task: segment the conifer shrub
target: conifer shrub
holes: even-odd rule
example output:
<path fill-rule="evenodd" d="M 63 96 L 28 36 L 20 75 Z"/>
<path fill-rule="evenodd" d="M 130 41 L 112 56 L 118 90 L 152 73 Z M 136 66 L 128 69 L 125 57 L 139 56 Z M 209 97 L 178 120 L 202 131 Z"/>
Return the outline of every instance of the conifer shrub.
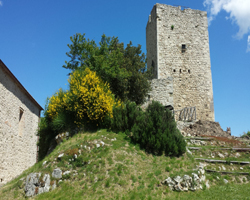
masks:
<path fill-rule="evenodd" d="M 136 121 L 136 118 L 143 113 L 143 112 L 140 107 L 137 106 L 135 102 L 133 102 L 127 101 L 127 102 L 122 104 L 121 106 L 117 106 L 113 108 L 113 117 L 111 123 L 111 127 L 112 131 L 116 132 L 120 132 L 118 131 L 129 133 L 134 125 Z"/>
<path fill-rule="evenodd" d="M 186 148 L 186 144 L 183 137 L 177 128 L 172 112 L 164 108 L 159 102 L 154 101 L 147 107 L 146 111 L 142 111 L 142 109 L 132 102 L 126 102 L 123 106 L 114 108 L 113 111 L 113 117 L 111 125 L 111 129 L 116 132 L 124 132 L 130 135 L 130 132 L 132 132 L 132 141 L 140 144 L 141 148 L 142 148 L 149 152 L 156 154 L 162 154 L 163 152 L 167 155 L 174 156 L 178 156 L 184 153 Z"/>
<path fill-rule="evenodd" d="M 133 139 L 135 142 L 140 144 L 141 148 L 144 148 L 148 152 L 161 155 L 164 151 L 166 155 L 175 156 L 179 156 L 185 152 L 186 145 L 185 141 L 183 137 L 177 128 L 172 112 L 164 108 L 159 102 L 153 101 L 146 110 L 143 115 L 139 115 L 136 120 L 136 122 L 132 128 L 133 135 Z"/>

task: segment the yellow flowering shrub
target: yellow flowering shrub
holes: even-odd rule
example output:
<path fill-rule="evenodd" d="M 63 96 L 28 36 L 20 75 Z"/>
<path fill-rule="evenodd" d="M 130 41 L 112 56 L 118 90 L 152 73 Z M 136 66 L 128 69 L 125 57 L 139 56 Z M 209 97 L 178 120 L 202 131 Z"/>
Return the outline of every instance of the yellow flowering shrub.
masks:
<path fill-rule="evenodd" d="M 59 89 L 59 91 L 54 94 L 51 98 L 49 98 L 48 102 L 47 113 L 50 118 L 53 119 L 59 114 L 57 113 L 63 112 L 66 107 L 67 106 L 65 101 L 64 101 L 66 93 L 66 92 L 61 89 Z"/>
<path fill-rule="evenodd" d="M 65 92 L 61 89 L 54 95 L 50 98 L 47 111 L 48 116 L 53 120 L 57 117 L 59 113 L 66 112 L 72 116 L 75 124 L 79 126 L 85 123 L 92 123 L 96 125 L 103 121 L 105 117 L 113 118 L 113 106 L 119 106 L 121 105 L 120 101 L 116 101 L 110 89 L 108 84 L 103 82 L 96 74 L 96 72 L 91 71 L 88 67 L 84 71 L 78 70 L 74 71 L 70 76 L 68 81 L 69 83 L 70 89 Z"/>
<path fill-rule="evenodd" d="M 115 103 L 115 100 L 109 88 L 108 84 L 103 82 L 96 74 L 96 72 L 91 71 L 88 67 L 83 71 L 77 70 L 70 75 L 69 83 L 70 85 L 70 92 L 66 93 L 64 98 L 68 105 L 68 109 L 74 112 L 76 116 L 76 122 L 81 124 L 83 120 L 89 120 L 93 122 L 97 122 L 96 124 L 106 116 L 113 117 L 113 107 Z"/>

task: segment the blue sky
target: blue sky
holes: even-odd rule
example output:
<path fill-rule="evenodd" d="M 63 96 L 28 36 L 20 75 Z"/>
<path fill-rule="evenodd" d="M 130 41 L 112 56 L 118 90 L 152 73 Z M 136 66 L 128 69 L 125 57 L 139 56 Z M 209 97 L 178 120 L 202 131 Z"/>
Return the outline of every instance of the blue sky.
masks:
<path fill-rule="evenodd" d="M 167 0 L 163 1 L 145 0 L 128 0 L 124 1 L 112 0 L 76 0 L 72 1 L 66 0 L 0 0 L 0 58 L 41 106 L 44 107 L 46 98 L 54 94 L 61 87 L 67 90 L 67 75 L 69 71 L 63 68 L 64 61 L 69 59 L 65 53 L 69 51 L 67 46 L 70 42 L 70 37 L 77 33 L 86 33 L 86 37 L 99 42 L 103 32 L 108 36 L 117 36 L 121 42 L 128 43 L 132 41 L 134 45 L 141 44 L 143 50 L 146 54 L 146 24 L 153 5 L 157 3 L 186 6 L 193 9 L 208 11 L 209 23 L 209 36 L 215 112 L 215 121 L 219 122 L 224 130 L 230 126 L 232 130 L 232 134 L 237 136 L 250 130 L 250 36 L 250 0 Z"/>

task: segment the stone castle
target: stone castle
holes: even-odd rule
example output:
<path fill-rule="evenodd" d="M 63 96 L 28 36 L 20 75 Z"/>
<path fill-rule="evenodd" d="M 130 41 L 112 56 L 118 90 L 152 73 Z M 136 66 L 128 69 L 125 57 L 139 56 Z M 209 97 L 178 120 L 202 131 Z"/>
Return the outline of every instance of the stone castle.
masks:
<path fill-rule="evenodd" d="M 151 81 L 152 90 L 148 96 L 148 103 L 152 100 L 160 101 L 164 106 L 174 108 L 175 111 L 190 107 L 196 107 L 197 119 L 214 121 L 213 96 L 211 72 L 208 33 L 207 13 L 203 11 L 188 9 L 181 10 L 181 7 L 176 7 L 160 4 L 156 4 L 153 8 L 149 17 L 146 30 L 147 48 L 147 67 L 153 71 L 154 78 Z M 35 163 L 37 158 L 37 138 L 36 134 L 40 115 L 42 108 L 33 98 L 0 59 L 0 162 L 0 185 L 7 182 Z"/>
<path fill-rule="evenodd" d="M 156 4 L 153 8 L 149 17 L 146 29 L 147 61 L 147 67 L 153 71 L 153 78 L 151 81 L 152 90 L 148 96 L 148 101 L 155 100 L 160 101 L 165 107 L 169 106 L 174 108 L 174 110 L 180 110 L 186 107 L 196 107 L 196 119 L 214 121 L 214 113 L 213 96 L 209 45 L 208 30 L 207 13 L 204 11 L 189 9 L 181 9 L 181 7 L 175 7 L 168 5 L 160 4 Z"/>

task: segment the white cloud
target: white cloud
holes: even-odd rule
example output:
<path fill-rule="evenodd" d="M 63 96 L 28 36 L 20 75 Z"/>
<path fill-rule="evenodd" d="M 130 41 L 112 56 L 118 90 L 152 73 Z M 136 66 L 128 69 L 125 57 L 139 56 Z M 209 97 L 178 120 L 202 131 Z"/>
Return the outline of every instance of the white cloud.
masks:
<path fill-rule="evenodd" d="M 250 34 L 248 37 L 247 48 L 247 52 L 250 52 Z"/>
<path fill-rule="evenodd" d="M 246 34 L 250 33 L 250 0 L 204 0 L 203 5 L 208 8 L 209 17 L 208 19 L 210 24 L 211 22 L 216 16 L 219 12 L 223 10 L 227 12 L 230 15 L 225 18 L 232 21 L 232 23 L 236 23 L 238 25 L 239 29 L 238 33 L 236 34 L 236 38 L 240 39 Z M 248 36 L 248 48 L 250 48 L 249 45 L 250 41 L 250 36 Z M 246 51 L 250 51 L 249 49 Z"/>
<path fill-rule="evenodd" d="M 0 2 L 0 6 L 3 6 L 3 2 L 1 0 Z"/>

